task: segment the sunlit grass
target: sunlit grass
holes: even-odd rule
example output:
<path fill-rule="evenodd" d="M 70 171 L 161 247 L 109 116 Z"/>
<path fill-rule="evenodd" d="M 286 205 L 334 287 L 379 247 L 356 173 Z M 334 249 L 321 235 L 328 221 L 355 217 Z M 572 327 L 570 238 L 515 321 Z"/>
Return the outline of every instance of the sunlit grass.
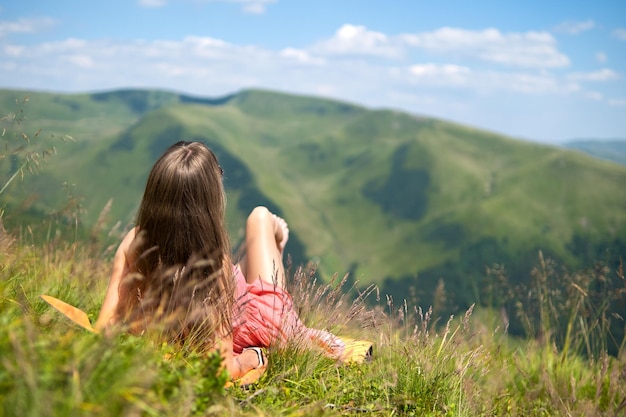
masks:
<path fill-rule="evenodd" d="M 525 339 L 508 336 L 499 312 L 478 307 L 456 318 L 433 317 L 431 311 L 380 296 L 378 307 L 368 307 L 363 301 L 347 295 L 346 281 L 338 279 L 328 286 L 315 282 L 315 273 L 307 268 L 294 270 L 290 286 L 302 318 L 311 326 L 326 328 L 340 334 L 367 339 L 374 343 L 374 359 L 362 364 L 339 364 L 317 351 L 294 346 L 270 350 L 268 370 L 256 384 L 245 388 L 235 387 L 225 389 L 226 376 L 218 372 L 219 360 L 139 337 L 125 336 L 107 337 L 95 335 L 78 328 L 42 301 L 39 295 L 47 293 L 82 308 L 94 319 L 104 294 L 109 265 L 99 250 L 60 242 L 43 246 L 24 245 L 17 242 L 3 248 L 0 260 L 0 401 L 4 415 L 164 415 L 168 416 L 221 415 L 348 415 L 366 413 L 383 416 L 394 415 L 467 416 L 486 415 L 616 415 L 626 407 L 626 360 L 622 347 L 617 356 L 609 356 L 598 341 L 610 329 L 582 327 L 582 304 L 572 300 L 574 330 L 568 348 L 564 348 L 562 331 L 555 320 L 534 323 L 541 327 L 542 337 Z M 538 265 L 538 274 L 556 274 L 551 265 Z M 589 355 L 585 347 L 586 339 L 595 339 L 597 348 Z M 558 300 L 546 292 L 546 306 Z M 376 297 L 376 289 L 372 287 L 368 297 Z"/>

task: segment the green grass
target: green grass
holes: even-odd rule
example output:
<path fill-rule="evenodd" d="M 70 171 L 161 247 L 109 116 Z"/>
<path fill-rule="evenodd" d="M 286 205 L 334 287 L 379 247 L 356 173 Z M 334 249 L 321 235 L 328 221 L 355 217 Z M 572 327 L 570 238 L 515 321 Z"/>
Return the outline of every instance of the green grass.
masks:
<path fill-rule="evenodd" d="M 533 319 L 536 305 L 519 298 L 519 311 L 536 324 L 537 337 L 513 338 L 506 333 L 499 311 L 478 307 L 457 318 L 438 317 L 404 301 L 383 299 L 373 308 L 346 296 L 345 281 L 322 286 L 311 271 L 299 269 L 292 274 L 290 287 L 302 317 L 310 325 L 374 341 L 374 359 L 364 364 L 338 364 L 315 351 L 293 346 L 283 350 L 270 349 L 268 370 L 257 383 L 249 387 L 223 388 L 228 376 L 218 372 L 219 359 L 143 338 L 122 335 L 110 337 L 91 334 L 73 325 L 39 298 L 44 293 L 59 297 L 85 310 L 93 321 L 97 315 L 108 278 L 109 262 L 97 244 L 90 246 L 56 242 L 39 247 L 4 238 L 0 258 L 0 396 L 1 415 L 42 416 L 107 416 L 130 415 L 165 416 L 238 415 L 296 416 L 315 415 L 434 416 L 536 416 L 569 415 L 573 416 L 618 415 L 624 412 L 626 403 L 626 366 L 623 343 L 617 356 L 609 356 L 602 344 L 610 329 L 600 324 L 593 328 L 593 315 L 610 320 L 610 309 L 590 304 L 595 283 L 586 272 L 580 272 L 578 298 L 571 296 L 569 307 L 557 305 L 562 299 L 545 280 L 550 275 L 573 282 L 573 278 L 561 276 L 549 260 L 538 264 L 534 291 L 546 295 L 538 306 L 549 310 L 540 322 Z M 564 347 L 559 317 L 572 326 L 568 347 Z M 602 269 L 603 277 L 624 279 L 621 271 Z"/>

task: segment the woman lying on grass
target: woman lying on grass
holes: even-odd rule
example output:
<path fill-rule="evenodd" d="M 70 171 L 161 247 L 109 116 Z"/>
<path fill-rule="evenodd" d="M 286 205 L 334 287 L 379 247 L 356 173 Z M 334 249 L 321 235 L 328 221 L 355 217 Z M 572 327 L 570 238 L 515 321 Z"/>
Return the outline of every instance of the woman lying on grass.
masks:
<path fill-rule="evenodd" d="M 291 298 L 285 289 L 283 254 L 289 231 L 286 222 L 263 207 L 256 207 L 246 221 L 245 256 L 236 266 L 231 261 L 229 240 L 225 226 L 225 194 L 222 180 L 223 172 L 214 153 L 200 142 L 178 142 L 169 148 L 155 164 L 150 173 L 137 218 L 137 226 L 126 235 L 116 253 L 107 293 L 96 324 L 96 329 L 107 329 L 118 325 L 135 334 L 158 330 L 168 341 L 185 343 L 202 350 L 218 349 L 232 378 L 236 379 L 253 369 L 263 365 L 263 357 L 259 349 L 249 349 L 285 343 L 289 341 L 304 342 L 316 341 L 338 358 L 344 349 L 343 342 L 328 332 L 305 328 L 293 307 Z"/>

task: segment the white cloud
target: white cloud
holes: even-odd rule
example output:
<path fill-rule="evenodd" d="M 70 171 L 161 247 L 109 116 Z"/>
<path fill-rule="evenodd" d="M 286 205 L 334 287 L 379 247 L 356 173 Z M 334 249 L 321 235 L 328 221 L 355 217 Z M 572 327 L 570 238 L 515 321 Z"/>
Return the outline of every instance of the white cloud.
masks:
<path fill-rule="evenodd" d="M 18 57 L 23 54 L 25 48 L 24 46 L 12 45 L 5 45 L 4 48 L 4 52 L 7 56 L 12 57 Z"/>
<path fill-rule="evenodd" d="M 197 0 L 203 2 L 223 2 L 236 4 L 240 4 L 243 12 L 251 14 L 262 14 L 266 12 L 266 7 L 270 4 L 275 3 L 279 0 Z"/>
<path fill-rule="evenodd" d="M 341 55 L 352 56 L 356 55 L 367 56 L 375 56 L 391 58 L 396 58 L 403 55 L 403 50 L 401 46 L 393 43 L 388 36 L 382 33 L 368 30 L 367 27 L 348 24 L 344 24 L 336 32 L 334 36 L 313 46 L 312 50 L 318 54 L 333 55 Z"/>
<path fill-rule="evenodd" d="M 231 45 L 219 39 L 204 37 L 188 36 L 183 41 L 184 45 L 189 48 L 189 52 L 193 52 L 190 54 L 198 58 L 217 59 L 221 59 L 225 58 L 224 53 L 232 48 Z M 178 44 L 172 44 L 173 48 L 178 48 Z"/>
<path fill-rule="evenodd" d="M 626 29 L 624 28 L 619 28 L 617 29 L 616 29 L 612 32 L 613 36 L 614 37 L 620 40 L 626 41 Z"/>
<path fill-rule="evenodd" d="M 165 6 L 167 4 L 167 0 L 138 0 L 138 4 L 142 7 L 146 7 L 157 8 Z"/>
<path fill-rule="evenodd" d="M 505 72 L 487 71 L 476 78 L 475 84 L 477 91 L 494 93 L 503 92 L 508 92 L 519 93 L 529 95 L 550 95 L 555 94 L 560 95 L 570 93 L 579 89 L 577 84 L 565 82 L 547 73 L 534 74 L 530 73 L 511 73 Z"/>
<path fill-rule="evenodd" d="M 463 91 L 475 94 L 479 96 L 492 95 L 503 93 L 511 93 L 527 95 L 565 95 L 579 91 L 580 87 L 576 82 L 560 79 L 546 72 L 536 73 L 513 72 L 489 70 L 473 70 L 467 67 L 449 64 L 444 65 L 428 63 L 415 65 L 402 69 L 394 69 L 389 73 L 401 83 L 417 86 L 431 90 L 440 89 Z"/>
<path fill-rule="evenodd" d="M 277 0 L 198 0 L 201 2 L 223 2 L 239 4 L 241 5 L 242 9 L 245 13 L 254 14 L 262 14 L 266 12 L 267 5 L 277 2 Z M 137 0 L 139 5 L 142 7 L 146 7 L 157 8 L 165 6 L 168 2 L 168 0 Z"/>
<path fill-rule="evenodd" d="M 620 75 L 616 72 L 608 68 L 604 68 L 599 70 L 590 72 L 580 73 L 572 73 L 568 75 L 568 79 L 576 81 L 607 81 L 614 80 L 620 78 Z"/>
<path fill-rule="evenodd" d="M 311 48 L 312 52 L 322 55 L 375 57 L 397 59 L 407 58 L 411 52 L 416 50 L 437 55 L 450 57 L 454 59 L 474 59 L 513 67 L 534 68 L 560 68 L 570 66 L 569 58 L 558 50 L 556 41 L 552 35 L 546 32 L 503 33 L 493 28 L 476 31 L 446 27 L 434 31 L 411 34 L 401 34 L 393 36 L 368 29 L 364 26 L 345 24 L 337 30 L 333 37 L 318 43 Z"/>
<path fill-rule="evenodd" d="M 293 48 L 285 48 L 279 52 L 282 57 L 291 59 L 299 63 L 304 64 L 318 65 L 322 65 L 326 62 L 323 59 L 314 57 L 306 51 L 301 49 Z"/>
<path fill-rule="evenodd" d="M 42 17 L 44 18 L 30 19 L 25 18 L 14 21 L 0 21 L 0 38 L 12 33 L 35 33 L 47 29 L 57 23 L 54 19 L 47 17 Z"/>
<path fill-rule="evenodd" d="M 566 33 L 572 35 L 578 34 L 585 31 L 589 30 L 595 27 L 595 22 L 592 20 L 585 20 L 587 21 L 573 22 L 566 22 L 562 23 L 555 28 L 556 32 Z"/>
<path fill-rule="evenodd" d="M 163 40 L 152 41 L 138 40 L 130 42 L 107 40 L 88 41 L 74 38 L 24 47 L 19 45 L 6 46 L 0 50 L 0 61 L 12 62 L 16 66 L 5 66 L 4 72 L 0 72 L 0 79 L 23 79 L 25 84 L 37 79 L 42 83 L 39 87 L 49 90 L 51 86 L 72 90 L 137 86 L 156 86 L 202 94 L 220 94 L 247 87 L 261 87 L 312 93 L 329 94 L 364 103 L 373 103 L 370 97 L 403 91 L 409 86 L 431 89 L 442 88 L 470 92 L 474 94 L 491 94 L 501 91 L 528 94 L 565 94 L 579 90 L 578 81 L 597 81 L 615 78 L 618 74 L 608 69 L 587 73 L 576 73 L 561 79 L 545 71 L 512 72 L 475 68 L 450 61 L 446 63 L 418 62 L 393 67 L 379 60 L 399 53 L 396 45 L 385 35 L 367 30 L 363 27 L 344 25 L 332 39 L 338 42 L 323 45 L 317 44 L 308 49 L 286 48 L 276 51 L 258 47 L 232 44 L 216 38 L 192 36 L 177 41 Z M 365 58 L 357 62 L 334 55 L 362 52 Z M 497 32 L 480 33 L 480 37 L 502 39 L 502 35 Z M 449 40 L 457 32 L 447 32 L 446 36 L 435 38 Z M 454 49 L 460 46 L 451 41 L 444 44 Z M 469 49 L 476 39 L 466 40 Z M 73 71 L 78 71 L 81 77 L 72 77 Z"/>
<path fill-rule="evenodd" d="M 61 54 L 67 51 L 74 51 L 78 50 L 87 52 L 88 48 L 89 42 L 85 40 L 73 38 L 69 38 L 63 41 L 49 42 L 43 43 L 37 46 L 27 48 L 29 52 L 33 55 L 40 53 L 43 54 L 52 54 L 57 53 Z"/>
<path fill-rule="evenodd" d="M 451 64 L 440 65 L 431 63 L 414 65 L 409 68 L 409 71 L 412 77 L 412 81 L 426 81 L 432 85 L 434 83 L 441 85 L 456 86 L 463 85 L 467 85 L 469 81 L 469 77 L 472 72 L 469 68 Z"/>
<path fill-rule="evenodd" d="M 596 53 L 596 60 L 600 63 L 606 63 L 608 59 L 607 54 L 603 52 L 600 52 Z"/>
<path fill-rule="evenodd" d="M 234 2 L 242 3 L 242 10 L 247 13 L 254 14 L 261 14 L 265 13 L 267 5 L 275 2 L 275 0 L 242 0 Z"/>
<path fill-rule="evenodd" d="M 128 87 L 158 87 L 199 94 L 224 94 L 243 88 L 255 86 L 286 89 L 291 85 L 319 84 L 323 74 L 306 72 L 307 67 L 315 68 L 320 65 L 299 65 L 297 71 L 293 72 L 294 62 L 294 52 L 277 52 L 251 46 L 234 45 L 215 38 L 190 36 L 178 41 L 136 41 L 128 42 L 109 40 L 92 41 L 72 39 L 29 46 L 21 50 L 0 48 L 0 62 L 12 62 L 0 68 L 0 79 L 11 79 L 13 84 L 48 90 L 52 88 L 74 91 Z"/>
<path fill-rule="evenodd" d="M 83 54 L 75 54 L 71 55 L 67 55 L 62 57 L 66 61 L 80 68 L 93 68 L 95 64 L 93 60 L 89 55 Z"/>
<path fill-rule="evenodd" d="M 411 67 L 411 72 L 418 76 L 429 76 L 450 75 L 454 76 L 461 75 L 466 75 L 471 72 L 469 68 L 455 65 L 446 65 L 427 64 L 423 65 L 415 65 Z"/>
<path fill-rule="evenodd" d="M 584 94 L 585 97 L 591 100 L 598 101 L 599 101 L 603 100 L 604 96 L 600 93 L 595 91 L 589 91 Z"/>
<path fill-rule="evenodd" d="M 626 106 L 626 99 L 622 98 L 617 98 L 619 99 L 610 99 L 608 100 L 608 104 L 612 106 L 619 107 Z"/>
<path fill-rule="evenodd" d="M 567 67 L 570 62 L 568 57 L 558 51 L 556 47 L 556 42 L 552 35 L 546 32 L 532 32 L 503 34 L 498 30 L 493 28 L 477 31 L 445 27 L 432 32 L 400 35 L 400 39 L 409 46 L 440 54 L 451 54 L 457 56 L 474 58 L 503 65 L 530 68 L 550 68 Z"/>

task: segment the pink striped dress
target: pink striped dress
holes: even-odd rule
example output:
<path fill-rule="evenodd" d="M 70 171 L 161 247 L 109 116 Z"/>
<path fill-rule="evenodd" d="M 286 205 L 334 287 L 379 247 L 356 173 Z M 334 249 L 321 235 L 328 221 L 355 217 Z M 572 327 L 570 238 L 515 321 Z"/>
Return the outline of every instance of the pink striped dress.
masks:
<path fill-rule="evenodd" d="M 308 343 L 312 342 L 325 348 L 330 355 L 339 357 L 343 352 L 345 345 L 341 340 L 327 331 L 307 328 L 302 322 L 294 309 L 292 299 L 289 293 L 282 288 L 257 279 L 251 283 L 247 283 L 240 269 L 235 266 L 236 288 L 236 301 L 233 316 L 233 351 L 238 354 L 246 347 L 264 347 L 285 345 L 288 341 L 292 341 Z"/>

